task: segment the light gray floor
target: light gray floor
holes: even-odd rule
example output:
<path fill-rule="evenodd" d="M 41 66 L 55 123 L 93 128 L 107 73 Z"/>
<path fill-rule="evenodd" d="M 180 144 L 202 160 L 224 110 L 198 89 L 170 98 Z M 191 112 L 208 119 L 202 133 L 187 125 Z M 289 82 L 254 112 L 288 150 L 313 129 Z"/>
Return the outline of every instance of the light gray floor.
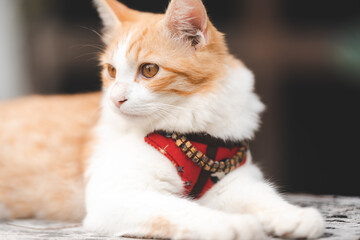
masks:
<path fill-rule="evenodd" d="M 328 240 L 360 240 L 360 198 L 323 196 L 297 195 L 290 195 L 286 197 L 292 202 L 302 206 L 312 206 L 317 208 L 323 213 L 326 218 L 326 232 L 321 239 Z M 0 223 L 0 239 L 3 240 L 62 240 L 107 240 L 122 239 L 115 237 L 108 237 L 96 235 L 83 230 L 80 225 L 61 223 L 46 222 L 37 220 L 23 220 L 19 221 Z"/>

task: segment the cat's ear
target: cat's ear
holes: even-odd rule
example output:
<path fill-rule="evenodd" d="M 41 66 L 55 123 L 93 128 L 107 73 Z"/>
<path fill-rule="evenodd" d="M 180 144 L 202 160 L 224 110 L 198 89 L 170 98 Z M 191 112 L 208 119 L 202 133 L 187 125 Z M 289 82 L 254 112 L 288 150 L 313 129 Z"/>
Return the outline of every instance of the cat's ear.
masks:
<path fill-rule="evenodd" d="M 196 48 L 203 46 L 207 44 L 209 38 L 208 33 L 208 23 L 209 19 L 205 8 L 201 0 L 172 0 L 167 10 L 165 18 L 165 23 L 167 27 L 171 33 L 171 35 L 179 39 L 188 43 L 192 46 Z"/>
<path fill-rule="evenodd" d="M 134 19 L 136 14 L 136 11 L 129 8 L 116 0 L 93 0 L 94 4 L 98 11 L 103 23 L 104 27 L 104 31 L 111 31 L 125 21 L 130 21 Z"/>

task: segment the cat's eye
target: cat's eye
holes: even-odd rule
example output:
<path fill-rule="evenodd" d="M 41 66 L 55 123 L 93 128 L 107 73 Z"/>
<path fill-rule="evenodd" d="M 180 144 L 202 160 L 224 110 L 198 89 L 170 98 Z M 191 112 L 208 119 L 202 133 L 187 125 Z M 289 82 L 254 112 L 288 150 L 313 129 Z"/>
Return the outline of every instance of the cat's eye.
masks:
<path fill-rule="evenodd" d="M 156 75 L 159 71 L 159 66 L 155 64 L 147 63 L 145 64 L 143 64 L 140 69 L 142 76 L 144 76 L 144 77 L 149 79 L 155 77 Z"/>
<path fill-rule="evenodd" d="M 107 71 L 110 78 L 115 79 L 116 77 L 117 71 L 115 67 L 113 65 L 109 64 L 107 66 Z"/>

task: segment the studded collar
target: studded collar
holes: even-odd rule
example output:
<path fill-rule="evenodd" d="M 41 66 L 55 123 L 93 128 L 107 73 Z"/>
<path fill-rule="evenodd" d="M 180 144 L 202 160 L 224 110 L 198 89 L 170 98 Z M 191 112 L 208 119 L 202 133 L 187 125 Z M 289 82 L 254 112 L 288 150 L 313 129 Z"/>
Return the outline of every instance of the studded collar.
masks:
<path fill-rule="evenodd" d="M 220 139 L 214 138 L 207 134 L 189 134 L 183 135 L 176 133 L 167 133 L 162 131 L 158 131 L 150 134 L 145 137 L 145 141 L 167 157 L 174 165 L 177 171 L 184 183 L 185 190 L 183 194 L 188 197 L 195 198 L 199 198 L 216 183 L 233 170 L 243 165 L 247 162 L 247 155 L 248 145 L 247 141 L 237 142 L 226 142 Z"/>
<path fill-rule="evenodd" d="M 229 141 L 228 142 L 218 138 L 215 138 L 206 133 L 196 134 L 190 134 L 184 135 L 177 133 L 170 133 L 159 131 L 158 133 L 162 135 L 175 141 L 176 146 L 180 148 L 183 153 L 191 160 L 200 167 L 206 171 L 213 173 L 219 172 L 223 172 L 226 174 L 233 170 L 243 161 L 246 156 L 247 151 L 249 147 L 248 141 L 241 141 L 237 142 Z M 210 157 L 206 156 L 206 154 L 200 151 L 191 143 L 192 141 L 205 144 L 209 146 L 216 147 L 222 147 L 229 148 L 239 147 L 239 149 L 233 157 L 225 159 L 219 161 L 215 161 Z"/>

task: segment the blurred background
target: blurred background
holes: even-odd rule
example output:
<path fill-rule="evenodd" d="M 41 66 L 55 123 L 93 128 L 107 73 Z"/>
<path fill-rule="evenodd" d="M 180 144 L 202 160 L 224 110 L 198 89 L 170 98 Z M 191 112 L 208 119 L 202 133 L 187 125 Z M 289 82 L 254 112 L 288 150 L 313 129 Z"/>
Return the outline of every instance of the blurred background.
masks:
<path fill-rule="evenodd" d="M 251 147 L 255 160 L 265 171 L 267 178 L 281 186 L 280 191 L 301 192 L 323 194 L 360 195 L 360 63 L 360 18 L 359 1 L 337 0 L 268 0 L 264 1 L 250 0 L 204 0 L 211 19 L 220 30 L 225 33 L 232 53 L 245 62 L 248 67 L 254 71 L 257 80 L 256 87 L 257 91 L 267 106 L 267 110 L 263 115 L 263 125 Z M 102 47 L 100 39 L 94 31 L 101 32 L 100 21 L 90 0 L 0 0 L 0 101 L 30 94 L 51 94 L 88 92 L 100 89 L 99 72 L 97 56 Z M 167 7 L 168 0 L 122 0 L 129 6 L 143 11 L 163 12 Z"/>

